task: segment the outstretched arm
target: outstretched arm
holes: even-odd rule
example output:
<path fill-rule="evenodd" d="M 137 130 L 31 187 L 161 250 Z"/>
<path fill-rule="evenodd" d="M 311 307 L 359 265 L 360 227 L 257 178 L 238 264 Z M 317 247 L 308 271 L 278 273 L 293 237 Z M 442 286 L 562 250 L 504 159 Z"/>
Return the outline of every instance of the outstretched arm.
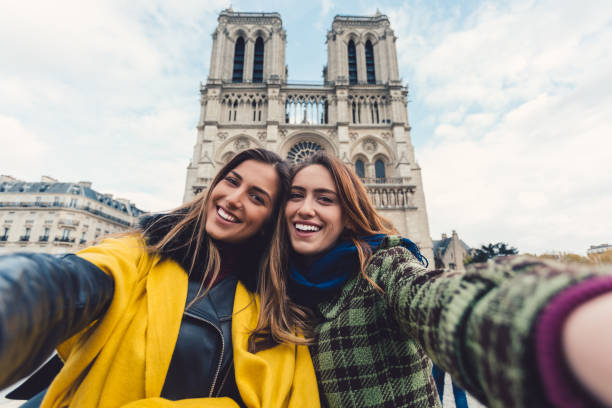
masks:
<path fill-rule="evenodd" d="M 612 271 L 562 265 L 530 258 L 500 258 L 486 264 L 473 265 L 465 274 L 443 274 L 438 271 L 426 271 L 406 249 L 396 247 L 388 250 L 392 261 L 382 264 L 379 276 L 373 279 L 383 287 L 388 304 L 401 329 L 421 345 L 428 355 L 463 387 L 491 407 L 512 406 L 547 406 L 551 404 L 549 390 L 543 385 L 549 373 L 539 365 L 536 334 L 541 313 L 557 295 L 594 278 L 612 281 Z M 546 332 L 553 337 L 561 338 L 560 328 L 557 332 Z M 564 358 L 560 352 L 552 358 Z"/>
<path fill-rule="evenodd" d="M 0 368 L 0 390 L 29 374 L 43 362 L 58 344 L 86 327 L 105 311 L 113 295 L 113 279 L 90 262 L 73 255 L 55 256 L 44 254 L 19 253 L 0 257 Z"/>

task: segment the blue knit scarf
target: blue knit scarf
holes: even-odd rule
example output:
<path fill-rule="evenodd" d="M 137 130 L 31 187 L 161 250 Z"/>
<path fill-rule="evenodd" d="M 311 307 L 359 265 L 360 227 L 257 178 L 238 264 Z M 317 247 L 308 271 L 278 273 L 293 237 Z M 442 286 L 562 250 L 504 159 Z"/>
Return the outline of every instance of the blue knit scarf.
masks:
<path fill-rule="evenodd" d="M 312 307 L 321 302 L 334 296 L 352 275 L 359 270 L 359 261 L 357 247 L 350 241 L 342 241 L 328 251 L 310 265 L 306 266 L 300 260 L 300 256 L 294 255 L 290 262 L 289 287 L 289 294 L 293 301 L 301 305 Z M 359 238 L 369 245 L 373 253 L 382 245 L 387 236 L 383 233 Z M 427 266 L 427 260 L 420 252 L 416 244 L 406 238 L 401 238 L 401 245 L 408 249 L 423 265 Z"/>

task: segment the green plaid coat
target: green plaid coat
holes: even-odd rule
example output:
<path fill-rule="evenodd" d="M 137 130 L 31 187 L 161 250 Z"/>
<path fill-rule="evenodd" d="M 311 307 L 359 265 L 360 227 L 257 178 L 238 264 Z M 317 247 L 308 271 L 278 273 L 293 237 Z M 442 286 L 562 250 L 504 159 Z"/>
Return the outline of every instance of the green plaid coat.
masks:
<path fill-rule="evenodd" d="M 431 374 L 431 358 L 453 377 L 455 381 L 490 407 L 548 407 L 542 392 L 534 356 L 532 332 L 538 313 L 551 297 L 566 287 L 597 274 L 592 268 L 583 270 L 528 258 L 501 258 L 471 268 L 464 274 L 442 274 L 438 271 L 427 271 L 406 248 L 400 246 L 398 237 L 389 237 L 373 257 L 366 273 L 384 292 L 379 292 L 360 274 L 350 279 L 339 294 L 331 300 L 318 305 L 318 312 L 323 316 L 315 328 L 316 338 L 311 350 L 323 402 L 332 407 L 439 407 L 440 403 Z"/>

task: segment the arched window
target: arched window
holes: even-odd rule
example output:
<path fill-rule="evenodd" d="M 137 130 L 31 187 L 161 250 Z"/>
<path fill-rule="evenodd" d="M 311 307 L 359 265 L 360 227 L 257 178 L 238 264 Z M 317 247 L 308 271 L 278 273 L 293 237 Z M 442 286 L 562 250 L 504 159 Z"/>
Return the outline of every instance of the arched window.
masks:
<path fill-rule="evenodd" d="M 368 40 L 365 45 L 366 69 L 367 76 L 367 80 L 368 84 L 375 84 L 376 82 L 375 74 L 374 53 L 372 44 L 370 40 Z"/>
<path fill-rule="evenodd" d="M 348 44 L 348 62 L 349 80 L 349 84 L 357 84 L 357 67 L 356 50 L 354 41 L 350 40 Z"/>
<path fill-rule="evenodd" d="M 232 82 L 237 83 L 242 82 L 243 78 L 244 59 L 245 51 L 245 43 L 243 38 L 239 37 L 235 45 L 234 62 L 233 69 Z"/>
<path fill-rule="evenodd" d="M 375 161 L 375 177 L 378 179 L 384 179 L 386 176 L 385 165 L 383 161 L 379 159 Z"/>
<path fill-rule="evenodd" d="M 358 177 L 363 178 L 365 177 L 365 171 L 364 162 L 360 159 L 358 159 L 355 163 L 355 170 L 358 176 Z"/>
<path fill-rule="evenodd" d="M 258 37 L 255 43 L 254 55 L 253 72 L 252 82 L 256 83 L 261 83 L 263 80 L 264 51 L 264 43 L 262 38 Z"/>

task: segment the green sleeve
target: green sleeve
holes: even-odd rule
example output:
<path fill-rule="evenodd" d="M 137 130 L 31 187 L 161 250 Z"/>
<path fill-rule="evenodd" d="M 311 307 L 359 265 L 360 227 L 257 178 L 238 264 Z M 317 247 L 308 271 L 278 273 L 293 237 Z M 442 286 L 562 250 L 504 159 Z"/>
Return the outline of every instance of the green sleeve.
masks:
<path fill-rule="evenodd" d="M 459 384 L 490 407 L 547 406 L 540 383 L 534 352 L 533 330 L 539 313 L 551 298 L 564 289 L 584 280 L 607 272 L 592 267 L 570 266 L 524 257 L 501 257 L 487 263 L 471 265 L 465 273 L 443 273 L 439 271 L 427 271 L 406 248 L 398 246 L 376 252 L 368 269 L 368 274 L 383 290 L 386 303 L 401 329 L 424 349 L 427 354 Z"/>

